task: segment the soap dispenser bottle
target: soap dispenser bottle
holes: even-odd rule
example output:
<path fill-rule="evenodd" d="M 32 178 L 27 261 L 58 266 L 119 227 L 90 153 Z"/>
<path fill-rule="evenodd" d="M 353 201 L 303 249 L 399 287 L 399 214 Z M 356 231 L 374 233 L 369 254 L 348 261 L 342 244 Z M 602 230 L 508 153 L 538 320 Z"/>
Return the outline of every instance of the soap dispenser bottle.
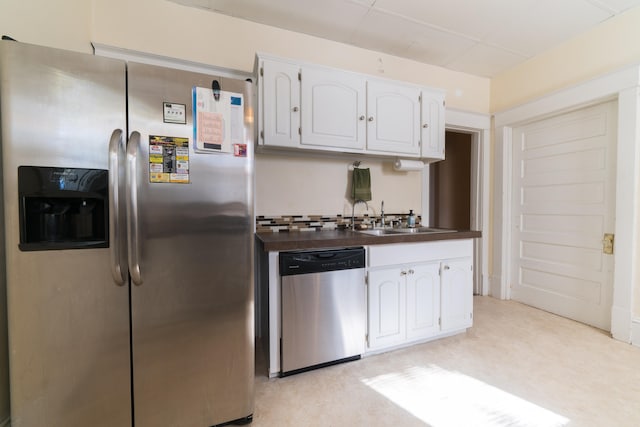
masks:
<path fill-rule="evenodd" d="M 407 218 L 407 226 L 410 228 L 414 228 L 415 226 L 415 216 L 412 209 L 411 211 L 410 209 L 409 215 Z"/>

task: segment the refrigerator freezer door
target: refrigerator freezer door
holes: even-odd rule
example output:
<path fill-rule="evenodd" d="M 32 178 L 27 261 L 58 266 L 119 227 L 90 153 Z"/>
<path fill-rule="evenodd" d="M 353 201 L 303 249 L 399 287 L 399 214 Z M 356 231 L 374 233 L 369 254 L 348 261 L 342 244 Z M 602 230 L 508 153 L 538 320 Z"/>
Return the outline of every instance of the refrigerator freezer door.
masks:
<path fill-rule="evenodd" d="M 211 88 L 213 77 L 129 62 L 128 72 L 130 137 L 139 137 L 139 144 L 127 153 L 137 158 L 134 170 L 128 170 L 135 179 L 136 200 L 130 200 L 133 209 L 127 215 L 137 215 L 137 260 L 140 276 L 131 287 L 134 410 L 136 427 L 174 425 L 199 427 L 213 425 L 250 416 L 253 411 L 254 356 L 253 289 L 253 210 L 252 206 L 253 154 L 251 109 L 245 105 L 246 114 L 240 119 L 241 135 L 247 145 L 235 153 L 196 153 L 193 142 L 192 87 Z M 151 141 L 174 141 L 170 148 L 181 148 L 185 137 L 188 142 L 188 179 L 182 173 L 177 182 L 151 182 L 150 170 L 157 170 L 158 148 Z M 252 103 L 250 83 L 217 77 L 222 91 L 242 93 L 244 103 Z M 166 104 L 171 104 L 169 111 L 186 111 L 185 124 L 163 118 Z"/>
<path fill-rule="evenodd" d="M 65 168 L 108 169 L 108 144 L 112 130 L 126 127 L 125 64 L 120 61 L 12 42 L 0 42 L 2 158 L 3 198 L 7 281 L 12 427 L 27 427 L 39 425 L 57 427 L 103 426 L 107 427 L 131 425 L 128 293 L 126 287 L 117 286 L 113 280 L 108 248 L 38 251 L 24 252 L 19 250 L 18 167 L 26 165 Z"/>

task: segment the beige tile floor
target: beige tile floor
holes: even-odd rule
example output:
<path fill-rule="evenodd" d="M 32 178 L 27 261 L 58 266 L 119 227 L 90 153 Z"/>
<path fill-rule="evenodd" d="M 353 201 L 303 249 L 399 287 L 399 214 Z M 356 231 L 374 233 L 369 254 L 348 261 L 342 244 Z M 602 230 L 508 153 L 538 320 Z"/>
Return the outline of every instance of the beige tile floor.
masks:
<path fill-rule="evenodd" d="M 464 426 L 595 426 L 599 427 L 640 426 L 640 349 L 611 339 L 607 333 L 512 301 L 502 301 L 487 297 L 474 297 L 474 326 L 464 334 L 281 379 L 268 379 L 262 362 L 257 367 L 254 427 L 317 426 L 329 427 L 348 426 Z"/>

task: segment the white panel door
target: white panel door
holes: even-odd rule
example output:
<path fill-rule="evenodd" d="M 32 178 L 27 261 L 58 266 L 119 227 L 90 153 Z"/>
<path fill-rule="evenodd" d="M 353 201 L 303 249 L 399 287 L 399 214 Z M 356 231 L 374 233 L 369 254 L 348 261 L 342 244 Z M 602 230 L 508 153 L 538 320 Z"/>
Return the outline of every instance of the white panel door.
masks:
<path fill-rule="evenodd" d="M 610 330 L 613 273 L 613 255 L 603 254 L 603 235 L 614 231 L 616 134 L 617 119 L 615 102 L 610 102 L 533 123 L 514 129 L 513 157 L 512 232 L 512 255 L 511 294 L 513 299 L 606 330 Z"/>
<path fill-rule="evenodd" d="M 366 104 L 365 81 L 361 76 L 330 70 L 311 68 L 304 68 L 302 72 L 301 91 L 301 144 L 309 146 L 331 147 L 346 149 L 353 151 L 364 150 L 366 137 Z"/>
<path fill-rule="evenodd" d="M 405 277 L 402 273 L 402 269 L 397 267 L 369 272 L 368 301 L 368 348 L 382 348 L 404 342 L 406 337 L 405 304 L 406 295 L 405 282 Z"/>
<path fill-rule="evenodd" d="M 419 265 L 406 269 L 407 274 L 406 279 L 406 303 L 407 339 L 410 340 L 428 338 L 439 332 L 439 325 L 438 321 L 440 314 L 440 262 L 434 262 L 432 263 Z"/>
<path fill-rule="evenodd" d="M 263 133 L 261 141 L 265 146 L 299 147 L 300 139 L 299 131 L 300 125 L 300 83 L 298 79 L 299 66 L 291 64 L 265 60 L 262 65 L 263 69 L 261 99 L 261 108 L 263 116 Z"/>
<path fill-rule="evenodd" d="M 369 81 L 367 85 L 367 149 L 371 151 L 378 151 L 392 153 L 402 153 L 416 156 L 420 154 L 420 89 L 412 87 L 373 81 Z"/>

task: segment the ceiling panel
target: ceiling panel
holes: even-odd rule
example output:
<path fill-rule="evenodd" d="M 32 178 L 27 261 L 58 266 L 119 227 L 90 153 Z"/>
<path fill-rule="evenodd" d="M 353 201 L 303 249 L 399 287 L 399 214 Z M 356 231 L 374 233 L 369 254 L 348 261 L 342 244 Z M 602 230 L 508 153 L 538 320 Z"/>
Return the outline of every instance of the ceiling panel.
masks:
<path fill-rule="evenodd" d="M 359 47 L 473 74 L 490 77 L 518 63 L 549 49 L 631 7 L 640 7 L 640 0 L 358 0 L 169 0 L 176 3 L 224 14 L 272 26 L 354 45 Z"/>
<path fill-rule="evenodd" d="M 405 57 L 421 58 L 433 65 L 442 65 L 461 52 L 473 46 L 474 42 L 451 34 L 451 33 L 439 31 L 427 26 L 393 15 L 389 15 L 376 10 L 371 10 L 358 27 L 351 41 L 356 45 L 366 48 Z"/>
<path fill-rule="evenodd" d="M 482 39 L 491 29 L 516 11 L 521 1 L 505 0 L 486 0 L 480 1 L 458 0 L 378 0 L 375 4 L 376 9 L 382 10 L 401 15 L 433 26 L 442 29 L 477 40 Z"/>
<path fill-rule="evenodd" d="M 455 58 L 463 54 L 476 44 L 473 40 L 466 38 L 455 36 L 450 33 L 428 29 L 423 29 L 416 36 L 407 51 L 407 56 L 417 61 L 445 67 L 449 63 Z"/>
<path fill-rule="evenodd" d="M 610 14 L 586 1 L 582 0 L 528 0 L 524 6 L 518 14 L 514 14 L 508 19 L 493 27 L 492 31 L 487 36 L 484 41 L 491 45 L 498 46 L 516 52 L 525 56 L 532 56 L 550 48 L 554 45 L 588 29 L 609 18 Z"/>
<path fill-rule="evenodd" d="M 593 4 L 601 7 L 606 8 L 611 12 L 616 14 L 624 11 L 632 7 L 640 5 L 640 1 L 636 0 L 588 0 Z"/>
<path fill-rule="evenodd" d="M 310 1 L 290 0 L 173 0 L 174 2 L 187 5 L 192 4 L 198 7 L 251 21 L 306 34 L 327 38 L 338 41 L 347 42 L 354 30 L 354 26 L 358 24 L 368 11 L 369 6 L 354 1 L 336 0 Z M 340 13 L 331 13 L 337 11 Z"/>
<path fill-rule="evenodd" d="M 446 65 L 447 68 L 480 76 L 488 77 L 493 76 L 504 70 L 512 67 L 526 59 L 519 55 L 483 44 L 476 44 L 474 47 L 460 55 L 451 62 Z"/>

